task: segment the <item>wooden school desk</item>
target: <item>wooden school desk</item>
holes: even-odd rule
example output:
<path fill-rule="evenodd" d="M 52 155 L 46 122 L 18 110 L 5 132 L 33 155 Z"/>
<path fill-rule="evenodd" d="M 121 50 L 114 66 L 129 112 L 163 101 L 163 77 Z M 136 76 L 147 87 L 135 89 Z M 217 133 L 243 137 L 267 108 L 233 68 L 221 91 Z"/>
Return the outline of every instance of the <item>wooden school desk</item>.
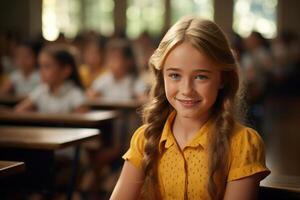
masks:
<path fill-rule="evenodd" d="M 12 107 L 19 103 L 20 102 L 25 98 L 23 97 L 21 97 L 13 95 L 0 95 L 0 105 Z"/>
<path fill-rule="evenodd" d="M 264 180 L 262 181 L 260 185 L 263 187 L 271 188 L 281 190 L 286 190 L 291 192 L 295 192 L 300 194 L 300 177 L 298 176 L 279 175 L 274 175 L 272 174 Z"/>
<path fill-rule="evenodd" d="M 76 174 L 79 160 L 80 146 L 79 146 L 82 142 L 99 137 L 99 130 L 95 129 L 65 128 L 55 128 L 33 127 L 22 127 L 2 126 L 0 129 L 0 159 L 12 159 L 25 161 L 26 165 L 26 172 L 23 178 L 25 186 L 37 187 L 42 190 L 47 189 L 50 191 L 53 190 L 54 176 L 55 171 L 54 168 L 54 152 L 57 150 L 68 147 L 76 147 L 74 156 L 72 174 L 70 180 L 68 195 L 68 199 L 72 199 L 72 194 L 75 186 Z"/>
<path fill-rule="evenodd" d="M 35 112 L 19 113 L 15 113 L 11 111 L 5 111 L 0 113 L 0 124 L 9 125 L 37 126 L 64 127 L 69 127 L 73 128 L 77 127 L 82 128 L 98 128 L 104 125 L 108 122 L 110 122 L 118 116 L 118 111 L 96 111 L 84 113 L 60 114 L 46 114 Z"/>
<path fill-rule="evenodd" d="M 142 109 L 143 105 L 141 102 L 133 101 L 134 100 L 126 101 L 108 101 L 100 98 L 98 99 L 87 100 L 84 104 L 94 110 L 101 110 L 106 109 L 117 110 L 119 113 L 119 120 L 120 118 L 119 124 L 122 128 L 123 132 L 122 137 L 122 141 L 124 141 L 124 144 L 128 144 L 132 135 L 132 134 L 142 123 L 140 112 Z M 125 149 L 129 146 L 125 145 Z"/>
<path fill-rule="evenodd" d="M 101 140 L 106 142 L 110 144 L 113 142 L 111 134 L 113 130 L 113 125 L 114 121 L 119 117 L 120 113 L 117 111 L 105 111 L 93 111 L 85 113 L 79 113 L 57 114 L 45 114 L 36 112 L 18 113 L 11 112 L 7 111 L 0 112 L 0 125 L 25 126 L 53 127 L 58 127 L 81 128 L 96 128 L 101 130 Z"/>
<path fill-rule="evenodd" d="M 267 100 L 265 105 L 264 130 L 263 138 L 264 138 L 266 146 L 266 155 L 267 165 L 272 173 L 261 182 L 262 189 L 267 190 L 270 195 L 273 195 L 265 198 L 267 199 L 287 199 L 291 200 L 296 199 L 300 199 L 300 154 L 299 156 L 300 148 L 300 125 L 299 121 L 300 113 L 300 98 L 293 97 L 287 98 L 272 98 Z"/>
<path fill-rule="evenodd" d="M 85 101 L 85 105 L 95 110 L 107 109 L 120 110 L 135 110 L 141 107 L 142 105 L 142 104 L 136 101 L 110 101 L 99 99 L 94 99 L 90 100 Z"/>
<path fill-rule="evenodd" d="M 16 174 L 23 172 L 25 170 L 25 166 L 24 162 L 12 161 L 6 161 L 0 160 L 0 178 L 1 178 Z"/>

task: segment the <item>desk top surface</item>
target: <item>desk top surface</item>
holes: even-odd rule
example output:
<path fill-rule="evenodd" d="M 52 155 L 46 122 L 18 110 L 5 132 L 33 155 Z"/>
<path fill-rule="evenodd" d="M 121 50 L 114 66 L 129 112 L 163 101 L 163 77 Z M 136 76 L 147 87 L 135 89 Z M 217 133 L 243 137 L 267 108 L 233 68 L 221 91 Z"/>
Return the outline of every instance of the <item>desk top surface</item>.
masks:
<path fill-rule="evenodd" d="M 54 150 L 76 145 L 88 140 L 99 137 L 100 131 L 96 129 L 74 128 L 55 128 L 33 127 L 18 127 L 4 126 L 0 128 L 0 147 L 11 148 L 37 149 L 44 150 Z"/>
<path fill-rule="evenodd" d="M 25 170 L 25 166 L 24 162 L 10 161 L 6 161 L 0 160 L 0 177 L 2 177 L 14 174 L 21 172 Z"/>
<path fill-rule="evenodd" d="M 274 175 L 270 174 L 267 178 L 262 181 L 261 180 L 260 186 L 277 189 L 286 190 L 300 193 L 300 178 L 299 176 L 281 175 Z"/>
<path fill-rule="evenodd" d="M 12 95 L 0 95 L 0 104 L 9 105 L 14 105 L 18 103 L 24 99 L 24 97 Z"/>
<path fill-rule="evenodd" d="M 96 111 L 84 113 L 60 114 L 49 114 L 34 112 L 21 113 L 17 113 L 5 111 L 6 112 L 0 112 L 0 122 L 3 124 L 7 123 L 12 125 L 20 123 L 24 125 L 58 125 L 70 127 L 76 127 L 80 126 L 85 127 L 97 127 L 100 123 L 105 121 L 114 119 L 114 118 L 118 117 L 118 111 Z"/>
<path fill-rule="evenodd" d="M 142 106 L 142 103 L 135 101 L 110 101 L 99 99 L 93 99 L 91 100 L 87 100 L 85 103 L 85 105 L 91 107 L 91 108 L 100 109 L 130 109 L 128 110 L 136 109 Z"/>

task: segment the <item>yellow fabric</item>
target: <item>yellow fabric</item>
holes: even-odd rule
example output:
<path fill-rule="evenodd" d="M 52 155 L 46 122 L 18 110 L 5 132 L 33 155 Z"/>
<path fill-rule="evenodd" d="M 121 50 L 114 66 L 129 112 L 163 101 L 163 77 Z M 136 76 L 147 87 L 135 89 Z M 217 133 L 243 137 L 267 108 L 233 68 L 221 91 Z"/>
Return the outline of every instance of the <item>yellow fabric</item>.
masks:
<path fill-rule="evenodd" d="M 85 88 L 89 88 L 92 84 L 94 80 L 95 80 L 106 72 L 105 68 L 100 69 L 96 74 L 92 74 L 87 65 L 83 65 L 79 67 L 79 75 L 83 85 Z"/>
<path fill-rule="evenodd" d="M 164 199 L 185 199 L 185 192 L 188 199 L 209 199 L 207 190 L 208 176 L 208 133 L 213 124 L 211 120 L 204 124 L 198 132 L 193 140 L 181 150 L 178 146 L 171 131 L 171 124 L 176 114 L 174 111 L 169 117 L 164 127 L 159 144 L 159 148 L 161 155 L 158 166 L 159 182 L 160 189 Z M 270 172 L 265 165 L 264 145 L 262 140 L 255 130 L 236 123 L 233 132 L 233 136 L 230 142 L 230 157 L 228 169 L 228 177 L 227 181 L 237 180 L 257 173 L 264 172 L 265 176 Z M 144 133 L 145 126 L 141 126 L 134 134 L 132 138 L 129 150 L 124 154 L 123 159 L 127 160 L 140 169 L 143 155 L 143 150 L 145 142 Z"/>

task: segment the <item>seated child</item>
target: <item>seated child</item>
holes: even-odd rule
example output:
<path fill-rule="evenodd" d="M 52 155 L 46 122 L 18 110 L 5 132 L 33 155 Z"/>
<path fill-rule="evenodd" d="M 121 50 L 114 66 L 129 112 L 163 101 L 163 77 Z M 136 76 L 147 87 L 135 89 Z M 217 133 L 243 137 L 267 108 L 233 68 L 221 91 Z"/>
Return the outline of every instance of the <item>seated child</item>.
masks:
<path fill-rule="evenodd" d="M 31 111 L 35 110 L 39 112 L 46 113 L 62 113 L 79 112 L 83 112 L 88 109 L 83 105 L 85 98 L 77 71 L 77 69 L 74 58 L 63 46 L 58 46 L 52 45 L 44 48 L 41 52 L 39 56 L 40 73 L 43 83 L 34 89 L 27 98 L 16 106 L 15 109 L 18 112 Z"/>

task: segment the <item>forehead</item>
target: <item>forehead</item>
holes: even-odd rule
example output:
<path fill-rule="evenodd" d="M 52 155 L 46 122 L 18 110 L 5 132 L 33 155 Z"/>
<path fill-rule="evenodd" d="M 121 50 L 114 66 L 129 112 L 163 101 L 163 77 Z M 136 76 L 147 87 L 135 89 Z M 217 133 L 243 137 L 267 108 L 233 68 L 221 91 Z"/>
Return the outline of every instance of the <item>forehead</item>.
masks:
<path fill-rule="evenodd" d="M 203 53 L 191 45 L 190 43 L 185 42 L 175 47 L 167 56 L 164 63 L 163 67 L 164 71 L 170 68 L 177 68 L 184 71 L 185 70 L 189 70 L 204 69 L 211 70 L 213 71 L 218 70 L 217 66 Z"/>
<path fill-rule="evenodd" d="M 39 60 L 53 60 L 49 53 L 42 51 L 39 55 Z"/>
<path fill-rule="evenodd" d="M 38 58 L 39 63 L 44 63 L 53 64 L 57 64 L 56 60 L 48 53 L 46 52 L 41 52 Z"/>
<path fill-rule="evenodd" d="M 17 47 L 17 51 L 20 52 L 25 53 L 23 52 L 28 53 L 33 53 L 32 49 L 30 47 L 23 45 L 21 45 Z"/>

